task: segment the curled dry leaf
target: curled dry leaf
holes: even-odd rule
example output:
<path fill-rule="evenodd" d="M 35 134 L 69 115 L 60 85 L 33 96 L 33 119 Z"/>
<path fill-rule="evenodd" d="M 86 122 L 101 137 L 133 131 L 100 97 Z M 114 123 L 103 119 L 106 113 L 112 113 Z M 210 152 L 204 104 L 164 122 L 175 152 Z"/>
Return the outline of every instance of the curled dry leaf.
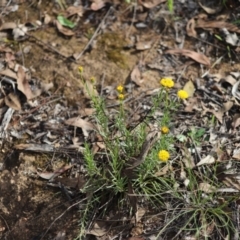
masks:
<path fill-rule="evenodd" d="M 209 14 L 213 14 L 217 13 L 221 11 L 223 7 L 223 4 L 221 4 L 217 7 L 215 8 L 211 8 L 204 6 L 199 0 L 198 3 L 203 10 L 207 13 Z"/>
<path fill-rule="evenodd" d="M 79 117 L 73 117 L 75 118 L 71 118 L 65 121 L 65 124 L 81 128 L 83 132 L 84 136 L 88 136 L 88 132 L 86 131 L 92 130 L 96 130 L 96 126 L 91 123 Z"/>
<path fill-rule="evenodd" d="M 210 66 L 210 62 L 209 58 L 205 56 L 205 55 L 201 53 L 197 53 L 197 52 L 185 49 L 171 49 L 164 52 L 170 54 L 175 54 L 184 55 L 184 56 L 192 58 L 192 59 L 201 64 L 203 64 L 207 66 Z"/>
<path fill-rule="evenodd" d="M 20 67 L 18 68 L 17 77 L 17 82 L 18 86 L 17 86 L 19 91 L 20 91 L 25 95 L 28 100 L 32 99 L 33 98 L 37 96 L 35 95 L 34 95 L 32 91 L 28 81 L 26 77 L 26 75 L 22 67 Z"/>
<path fill-rule="evenodd" d="M 141 81 L 142 83 L 141 78 L 142 78 L 141 73 L 137 64 L 133 69 L 130 76 L 131 80 L 132 81 L 139 86 L 141 86 Z"/>
<path fill-rule="evenodd" d="M 224 108 L 220 109 L 217 111 L 213 109 L 210 109 L 206 107 L 205 106 L 203 103 L 203 102 L 201 103 L 203 108 L 202 115 L 204 115 L 208 112 L 212 113 L 218 120 L 221 124 L 223 121 L 222 119 L 224 114 Z"/>
<path fill-rule="evenodd" d="M 235 104 L 231 101 L 226 101 L 228 102 L 223 103 L 222 111 L 224 112 L 228 112 L 233 106 Z"/>
<path fill-rule="evenodd" d="M 44 179 L 48 180 L 52 179 L 51 180 L 57 176 L 58 176 L 71 168 L 72 168 L 72 165 L 66 165 L 68 166 L 64 166 L 55 170 L 54 172 L 43 172 L 41 173 L 37 172 L 37 173 L 40 177 Z"/>
<path fill-rule="evenodd" d="M 80 17 L 82 17 L 83 13 L 83 7 L 81 6 L 71 6 L 69 7 L 68 7 L 66 11 L 67 11 L 68 15 L 68 17 L 69 17 L 76 14 Z"/>
<path fill-rule="evenodd" d="M 45 12 L 44 19 L 44 24 L 46 24 L 46 25 L 50 23 L 52 20 L 50 16 L 46 13 Z"/>
<path fill-rule="evenodd" d="M 229 75 L 223 80 L 226 82 L 232 85 L 233 86 L 237 81 L 233 76 Z M 220 81 L 222 79 L 221 77 Z"/>
<path fill-rule="evenodd" d="M 75 33 L 71 30 L 64 27 L 56 20 L 53 22 L 56 24 L 58 31 L 62 33 L 63 35 L 68 36 L 73 36 L 74 34 Z"/>
<path fill-rule="evenodd" d="M 5 95 L 5 104 L 9 107 L 15 110 L 21 110 L 21 105 L 20 100 L 18 96 L 19 95 L 17 95 L 13 93 L 9 93 L 6 97 Z"/>
<path fill-rule="evenodd" d="M 198 19 L 196 24 L 196 28 L 204 28 L 202 29 L 217 28 L 221 29 L 225 28 L 230 31 L 233 32 L 240 33 L 240 29 L 235 25 L 227 22 L 219 21 L 207 21 L 203 19 Z"/>
<path fill-rule="evenodd" d="M 105 2 L 102 0 L 93 0 L 91 5 L 91 9 L 94 11 L 97 11 L 105 6 Z"/>
<path fill-rule="evenodd" d="M 232 95 L 239 100 L 240 100 L 240 91 L 239 93 L 238 88 L 240 83 L 240 80 L 238 81 L 233 85 L 232 90 Z"/>
<path fill-rule="evenodd" d="M 189 20 L 186 27 L 187 34 L 188 36 L 196 38 L 197 37 L 197 33 L 195 29 L 195 19 L 193 18 Z"/>
<path fill-rule="evenodd" d="M 150 9 L 158 5 L 167 1 L 168 0 L 139 0 L 139 3 L 145 7 L 145 8 L 149 8 Z"/>

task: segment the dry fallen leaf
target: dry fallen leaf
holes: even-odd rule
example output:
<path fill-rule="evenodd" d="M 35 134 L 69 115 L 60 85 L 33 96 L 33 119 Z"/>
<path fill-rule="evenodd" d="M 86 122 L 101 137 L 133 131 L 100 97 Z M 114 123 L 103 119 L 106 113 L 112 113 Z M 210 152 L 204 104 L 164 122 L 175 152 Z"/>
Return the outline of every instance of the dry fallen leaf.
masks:
<path fill-rule="evenodd" d="M 240 29 L 235 25 L 231 23 L 220 21 L 207 21 L 203 19 L 198 19 L 196 24 L 196 28 L 201 28 L 206 29 L 213 28 L 217 28 L 221 29 L 225 28 L 230 31 L 233 32 L 240 33 Z"/>
<path fill-rule="evenodd" d="M 41 83 L 41 88 L 43 92 L 47 92 L 48 91 L 52 88 L 53 88 L 54 84 L 51 82 L 49 83 Z"/>
<path fill-rule="evenodd" d="M 203 183 L 199 183 L 198 190 L 200 190 L 206 193 L 209 193 L 216 192 L 216 188 L 208 183 L 206 182 L 201 182 Z"/>
<path fill-rule="evenodd" d="M 42 91 L 39 89 L 37 89 L 33 92 L 30 86 L 25 73 L 22 67 L 20 66 L 19 66 L 17 74 L 17 86 L 18 90 L 22 92 L 26 97 L 29 100 L 34 98 L 40 95 Z"/>
<path fill-rule="evenodd" d="M 14 22 L 4 22 L 6 23 L 2 23 L 0 27 L 0 31 L 1 30 L 13 29 L 17 27 L 17 24 Z"/>
<path fill-rule="evenodd" d="M 195 19 L 193 18 L 189 20 L 186 27 L 187 34 L 188 36 L 196 38 L 197 37 L 197 33 L 195 29 Z"/>
<path fill-rule="evenodd" d="M 199 166 L 207 164 L 211 164 L 215 162 L 217 160 L 210 154 L 208 155 L 204 158 L 199 161 L 201 162 L 198 162 L 196 166 Z"/>
<path fill-rule="evenodd" d="M 236 129 L 239 125 L 240 127 L 240 114 L 234 114 L 233 116 L 232 123 L 233 124 L 231 124 L 234 129 Z"/>
<path fill-rule="evenodd" d="M 191 97 L 191 99 L 190 97 L 185 105 L 184 111 L 189 112 L 193 112 L 193 110 L 195 110 L 199 111 L 199 105 L 198 107 L 199 103 L 199 99 L 195 97 Z"/>
<path fill-rule="evenodd" d="M 240 100 L 240 93 L 238 89 L 239 88 L 240 80 L 238 81 L 233 85 L 232 90 L 232 95 L 239 100 Z"/>
<path fill-rule="evenodd" d="M 65 124 L 70 125 L 81 128 L 83 132 L 84 136 L 88 136 L 88 132 L 86 131 L 92 130 L 96 130 L 96 127 L 91 123 L 79 117 L 73 117 L 75 118 L 71 118 L 65 121 Z"/>
<path fill-rule="evenodd" d="M 221 4 L 217 7 L 215 8 L 211 8 L 204 6 L 199 0 L 198 3 L 206 13 L 210 14 L 214 14 L 217 13 L 221 11 L 223 7 L 223 4 Z"/>
<path fill-rule="evenodd" d="M 105 222 L 96 221 L 93 225 L 93 226 L 90 231 L 87 231 L 87 234 L 90 234 L 95 236 L 100 237 L 106 234 L 107 233 L 106 226 Z"/>
<path fill-rule="evenodd" d="M 44 179 L 48 180 L 52 179 L 51 180 L 56 177 L 63 173 L 73 167 L 71 166 L 73 165 L 66 165 L 68 166 L 64 166 L 55 170 L 54 172 L 43 172 L 41 173 L 37 172 L 38 176 L 39 176 Z"/>
<path fill-rule="evenodd" d="M 208 112 L 212 113 L 218 120 L 221 124 L 223 120 L 223 118 L 222 120 L 225 110 L 224 112 L 224 107 L 221 109 L 220 109 L 217 111 L 213 109 L 210 109 L 206 107 L 205 106 L 203 103 L 204 102 L 201 102 L 202 108 L 203 106 L 202 116 L 203 116 Z"/>
<path fill-rule="evenodd" d="M 5 70 L 0 71 L 0 75 L 3 75 L 14 79 L 17 80 L 17 74 L 13 71 L 9 69 L 5 69 Z"/>
<path fill-rule="evenodd" d="M 132 81 L 139 86 L 141 86 L 142 78 L 141 73 L 137 64 L 133 69 L 130 76 L 131 80 Z"/>
<path fill-rule="evenodd" d="M 209 65 L 211 64 L 209 58 L 205 56 L 205 55 L 201 53 L 197 53 L 197 52 L 185 49 L 172 49 L 165 51 L 165 53 L 172 54 L 176 54 L 183 55 L 189 57 L 199 63 L 203 64 L 207 66 L 211 66 Z"/>
<path fill-rule="evenodd" d="M 150 49 L 152 45 L 152 41 L 144 41 L 136 43 L 136 44 L 135 46 L 137 50 L 145 50 Z"/>
<path fill-rule="evenodd" d="M 235 159 L 240 160 L 240 149 L 234 149 L 233 152 L 233 156 L 231 156 Z"/>
<path fill-rule="evenodd" d="M 161 176 L 166 175 L 169 170 L 171 170 L 171 169 L 170 165 L 166 165 L 163 167 L 155 173 L 156 178 L 157 177 Z"/>
<path fill-rule="evenodd" d="M 168 0 L 139 0 L 139 3 L 145 7 L 146 8 L 150 9 L 158 5 L 167 1 Z"/>
<path fill-rule="evenodd" d="M 45 12 L 44 19 L 44 24 L 46 24 L 46 25 L 50 23 L 52 20 L 50 16 L 46 13 Z"/>
<path fill-rule="evenodd" d="M 54 22 L 56 24 L 58 31 L 62 33 L 63 35 L 68 36 L 73 36 L 75 33 L 71 30 L 62 26 L 56 19 Z"/>
<path fill-rule="evenodd" d="M 20 100 L 18 96 L 19 95 L 17 95 L 13 93 L 9 93 L 6 97 L 5 95 L 5 104 L 9 107 L 15 110 L 21 110 L 21 105 Z"/>
<path fill-rule="evenodd" d="M 82 17 L 83 13 L 83 7 L 81 6 L 71 6 L 67 8 L 66 11 L 68 13 L 68 17 L 69 17 L 76 14 L 80 17 Z"/>
<path fill-rule="evenodd" d="M 53 146 L 48 144 L 18 144 L 13 147 L 16 149 L 28 151 L 41 152 L 51 152 L 55 151 L 55 150 Z"/>
<path fill-rule="evenodd" d="M 182 161 L 184 164 L 186 168 L 190 168 L 191 169 L 195 167 L 195 165 L 193 157 L 189 150 L 184 146 L 181 149 L 181 151 L 183 156 Z"/>
<path fill-rule="evenodd" d="M 105 6 L 105 2 L 102 0 L 93 0 L 91 5 L 91 9 L 94 11 L 97 11 Z"/>
<path fill-rule="evenodd" d="M 208 183 L 206 182 L 201 182 L 203 183 L 199 183 L 198 190 L 200 190 L 206 193 L 209 193 L 216 192 L 216 188 Z"/>
<path fill-rule="evenodd" d="M 195 91 L 195 87 L 192 81 L 191 80 L 189 81 L 184 85 L 183 90 L 187 92 L 189 97 L 192 97 Z"/>

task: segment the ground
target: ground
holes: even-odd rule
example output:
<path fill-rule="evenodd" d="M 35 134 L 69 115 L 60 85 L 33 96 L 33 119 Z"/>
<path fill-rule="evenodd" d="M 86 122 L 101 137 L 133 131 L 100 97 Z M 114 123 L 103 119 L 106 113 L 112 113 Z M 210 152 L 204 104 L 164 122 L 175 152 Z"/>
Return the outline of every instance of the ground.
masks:
<path fill-rule="evenodd" d="M 103 148 L 100 144 L 102 138 L 85 132 L 93 129 L 92 120 L 93 109 L 89 96 L 91 92 L 105 97 L 110 118 L 119 104 L 115 88 L 122 84 L 127 92 L 126 108 L 130 115 L 129 126 L 141 120 L 151 106 L 151 95 L 160 88 L 159 80 L 165 77 L 175 79 L 174 91 L 184 88 L 190 96 L 173 118 L 170 129 L 174 136 L 178 136 L 178 142 L 174 144 L 176 157 L 182 160 L 181 166 L 174 163 L 167 169 L 162 168 L 155 176 L 161 176 L 171 172 L 168 176 L 179 178 L 181 188 L 189 180 L 182 169 L 192 164 L 191 170 L 200 178 L 210 169 L 198 169 L 202 165 L 221 162 L 220 166 L 216 166 L 216 178 L 224 185 L 218 186 L 228 198 L 234 199 L 235 209 L 239 210 L 238 193 L 239 189 L 237 180 L 239 155 L 237 138 L 239 113 L 238 92 L 231 91 L 238 81 L 240 65 L 239 56 L 239 38 L 232 35 L 239 32 L 239 3 L 228 1 L 224 4 L 220 1 L 204 1 L 200 4 L 195 1 L 174 1 L 172 12 L 166 1 L 23 1 L 2 1 L 0 37 L 1 110 L 0 213 L 0 239 L 76 239 L 79 235 L 82 215 L 80 213 L 91 196 L 81 191 L 87 182 L 82 149 L 87 135 L 89 142 L 93 143 L 93 153 L 100 153 Z M 103 206 L 109 199 L 113 200 L 111 207 L 107 208 L 106 218 L 98 219 L 98 210 L 91 212 L 86 229 L 88 239 L 156 239 L 163 230 L 168 217 L 140 199 L 136 200 L 129 181 L 127 194 L 106 195 L 97 206 Z M 223 231 L 218 237 L 210 228 L 215 226 L 210 224 L 207 232 L 201 233 L 199 238 L 195 238 L 189 232 L 190 239 L 236 239 Z M 128 197 L 133 207 L 138 203 L 135 220 L 121 208 L 117 208 L 116 200 L 120 195 L 125 197 L 120 206 L 126 204 Z M 176 226 L 172 227 L 163 234 L 161 239 L 173 239 L 175 233 L 176 239 L 188 239 L 179 233 Z M 235 171 L 234 176 L 225 172 L 225 168 L 221 164 L 229 159 Z M 61 15 L 75 23 L 74 27 L 65 26 L 56 18 Z M 204 194 L 211 192 L 209 185 L 205 185 L 200 181 L 199 187 Z M 167 209 L 172 204 L 182 204 L 169 198 L 162 209 Z M 197 158 L 189 155 L 190 147 L 199 152 Z M 232 215 L 234 211 L 229 205 L 224 207 L 226 213 Z M 133 178 L 131 170 L 123 173 L 125 177 Z M 9 109 L 14 109 L 7 122 L 5 118 Z M 188 141 L 180 140 L 184 133 L 188 133 Z M 138 167 L 144 160 L 143 156 L 139 161 L 132 164 Z M 210 158 L 210 152 L 217 154 L 217 160 Z M 226 198 L 219 196 L 216 201 L 225 202 Z M 85 119 L 80 123 L 75 121 L 79 116 Z M 103 155 L 96 161 L 106 161 Z M 119 218 L 122 222 L 119 226 L 115 224 Z M 227 34 L 222 33 L 223 28 L 229 30 Z M 180 230 L 185 227 L 176 223 Z M 229 191 L 234 192 L 234 197 Z M 132 113 L 136 106 L 136 112 Z"/>

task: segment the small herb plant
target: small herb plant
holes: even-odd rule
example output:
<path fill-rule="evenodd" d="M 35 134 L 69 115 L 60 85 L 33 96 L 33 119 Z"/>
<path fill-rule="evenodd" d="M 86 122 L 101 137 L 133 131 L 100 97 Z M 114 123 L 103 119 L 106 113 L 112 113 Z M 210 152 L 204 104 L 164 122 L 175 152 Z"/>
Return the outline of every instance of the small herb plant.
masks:
<path fill-rule="evenodd" d="M 176 236 L 186 232 L 192 234 L 197 237 L 211 235 L 214 230 L 226 232 L 230 235 L 234 226 L 228 214 L 223 211 L 228 202 L 219 206 L 214 199 L 215 195 L 214 189 L 218 187 L 217 183 L 211 179 L 212 169 L 204 168 L 205 174 L 200 172 L 196 175 L 195 170 L 184 166 L 178 156 L 174 145 L 177 139 L 171 132 L 171 121 L 181 106 L 181 102 L 188 98 L 188 93 L 181 89 L 174 95 L 174 81 L 170 78 L 164 78 L 160 80 L 161 89 L 152 98 L 152 108 L 134 125 L 128 121 L 130 113 L 127 107 L 127 94 L 123 85 L 116 86 L 116 94 L 118 104 L 116 104 L 114 116 L 110 116 L 104 97 L 94 94 L 88 87 L 87 81 L 83 76 L 83 68 L 79 67 L 80 77 L 90 97 L 92 106 L 95 111 L 93 118 L 93 122 L 97 128 L 96 135 L 102 147 L 98 152 L 94 152 L 93 143 L 86 140 L 83 156 L 87 182 L 81 191 L 88 197 L 84 206 L 80 211 L 80 229 L 78 239 L 82 239 L 90 227 L 88 222 L 93 223 L 94 219 L 91 214 L 98 209 L 94 216 L 99 219 L 108 217 L 109 211 L 114 208 L 118 212 L 123 211 L 128 220 L 136 213 L 136 204 L 132 200 L 133 196 L 139 198 L 145 206 L 151 206 L 159 211 L 160 216 L 164 211 L 168 218 L 168 223 L 163 224 L 157 236 L 162 236 L 171 229 L 179 229 L 174 232 Z M 204 129 L 193 130 L 188 135 L 196 142 L 200 141 L 205 133 Z M 209 195 L 203 195 L 205 190 L 199 186 L 199 181 L 204 183 L 209 182 Z M 90 78 L 91 83 L 96 86 L 96 78 Z M 181 169 L 179 178 L 174 169 Z M 207 228 L 212 225 L 212 232 Z"/>

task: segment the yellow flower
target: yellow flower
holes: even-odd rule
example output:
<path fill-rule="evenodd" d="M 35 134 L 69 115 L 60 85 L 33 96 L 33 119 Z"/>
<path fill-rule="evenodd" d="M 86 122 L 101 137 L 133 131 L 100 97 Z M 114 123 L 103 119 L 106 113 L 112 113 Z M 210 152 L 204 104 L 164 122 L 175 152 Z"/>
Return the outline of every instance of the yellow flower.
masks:
<path fill-rule="evenodd" d="M 117 91 L 120 93 L 124 92 L 123 91 L 123 87 L 124 86 L 121 85 L 117 86 Z"/>
<path fill-rule="evenodd" d="M 118 97 L 119 100 L 123 100 L 124 99 L 124 95 L 123 94 L 119 94 Z"/>
<path fill-rule="evenodd" d="M 158 154 L 158 157 L 160 161 L 167 162 L 170 157 L 170 155 L 168 151 L 164 150 L 160 150 Z"/>
<path fill-rule="evenodd" d="M 174 81 L 170 78 L 164 78 L 160 80 L 160 84 L 165 87 L 170 88 L 172 88 L 174 85 Z"/>
<path fill-rule="evenodd" d="M 181 99 L 185 99 L 189 97 L 187 92 L 184 90 L 179 90 L 177 93 L 178 97 Z"/>
<path fill-rule="evenodd" d="M 83 73 L 83 67 L 81 66 L 79 66 L 78 69 L 80 73 Z"/>
<path fill-rule="evenodd" d="M 96 80 L 96 78 L 92 76 L 90 79 L 90 80 L 93 84 Z"/>
<path fill-rule="evenodd" d="M 165 126 L 164 125 L 161 129 L 161 131 L 164 135 L 165 134 L 169 133 L 169 128 Z"/>

